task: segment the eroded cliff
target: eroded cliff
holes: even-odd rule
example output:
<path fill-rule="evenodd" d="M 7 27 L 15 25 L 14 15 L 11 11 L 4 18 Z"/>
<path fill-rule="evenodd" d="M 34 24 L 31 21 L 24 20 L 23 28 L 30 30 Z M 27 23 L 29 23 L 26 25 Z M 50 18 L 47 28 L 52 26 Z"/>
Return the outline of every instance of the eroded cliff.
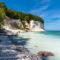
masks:
<path fill-rule="evenodd" d="M 13 29 L 17 30 L 20 29 L 18 30 L 29 31 L 44 31 L 44 21 L 41 17 L 35 16 L 31 14 L 28 14 L 20 12 L 14 11 L 10 9 L 8 9 L 4 3 L 0 3 L 0 28 L 8 29 L 6 28 L 11 29 L 15 30 Z"/>

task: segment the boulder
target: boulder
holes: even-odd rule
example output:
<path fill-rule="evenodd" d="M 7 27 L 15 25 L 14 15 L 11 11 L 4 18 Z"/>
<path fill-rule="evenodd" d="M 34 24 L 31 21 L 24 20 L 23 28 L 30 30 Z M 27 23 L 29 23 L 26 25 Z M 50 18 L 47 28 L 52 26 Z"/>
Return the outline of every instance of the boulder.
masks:
<path fill-rule="evenodd" d="M 53 56 L 55 55 L 51 52 L 43 51 L 41 51 L 37 53 L 39 57 L 40 56 L 47 56 L 45 57 L 49 56 Z"/>

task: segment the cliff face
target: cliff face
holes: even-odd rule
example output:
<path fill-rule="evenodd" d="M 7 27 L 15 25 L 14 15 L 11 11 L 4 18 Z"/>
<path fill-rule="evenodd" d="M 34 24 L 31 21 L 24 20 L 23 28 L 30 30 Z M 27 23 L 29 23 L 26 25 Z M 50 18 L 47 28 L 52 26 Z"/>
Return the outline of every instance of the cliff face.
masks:
<path fill-rule="evenodd" d="M 6 19 L 4 20 L 4 25 L 3 25 L 3 28 L 7 29 L 9 27 L 9 29 L 13 29 L 14 30 L 15 29 L 16 30 L 16 29 L 24 30 L 24 31 L 44 31 L 44 24 L 41 23 L 42 22 L 31 20 L 30 23 L 27 23 L 26 21 L 24 21 L 24 26 L 23 26 L 23 23 L 19 19 L 18 20 L 15 20 L 15 19 L 9 19 L 9 20 Z M 25 26 L 25 27 L 24 27 Z"/>
<path fill-rule="evenodd" d="M 4 3 L 0 3 L 0 22 L 1 20 L 0 25 L 1 26 L 6 29 L 7 29 L 7 27 L 10 29 L 18 29 L 26 31 L 44 31 L 44 22 L 42 18 L 40 17 L 29 14 L 27 14 L 20 12 L 13 11 L 7 8 Z M 2 24 L 2 22 L 3 22 L 3 23 Z"/>
<path fill-rule="evenodd" d="M 38 21 L 31 20 L 30 23 L 30 30 L 33 31 L 44 31 L 44 24 Z"/>

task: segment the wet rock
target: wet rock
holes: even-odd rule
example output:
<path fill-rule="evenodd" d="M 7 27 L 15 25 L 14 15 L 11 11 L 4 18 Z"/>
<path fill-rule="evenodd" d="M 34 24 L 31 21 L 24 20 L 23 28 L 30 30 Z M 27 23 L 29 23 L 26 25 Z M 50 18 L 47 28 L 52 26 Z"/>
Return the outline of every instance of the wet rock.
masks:
<path fill-rule="evenodd" d="M 47 57 L 52 56 L 53 56 L 55 55 L 51 52 L 43 51 L 41 51 L 36 54 L 41 57 L 42 60 L 48 60 L 49 58 Z"/>
<path fill-rule="evenodd" d="M 29 53 L 29 50 L 23 46 L 15 46 L 15 50 L 20 52 L 24 52 L 25 54 L 25 52 Z"/>
<path fill-rule="evenodd" d="M 41 51 L 37 53 L 39 56 L 53 56 L 55 55 L 51 52 L 43 51 Z"/>
<path fill-rule="evenodd" d="M 2 42 L 0 42 L 0 60 L 41 60 L 41 57 L 37 55 L 31 53 L 28 49 L 23 46 L 25 45 L 20 46 L 22 45 L 14 45 L 16 44 L 12 43 L 12 41 L 11 37 L 7 36 L 2 36 L 4 35 L 0 36 L 0 38 Z M 15 39 L 14 38 L 14 40 L 15 40 Z"/>
<path fill-rule="evenodd" d="M 37 55 L 33 54 L 26 48 L 22 46 L 16 46 L 16 49 L 14 50 L 18 51 L 18 53 L 17 57 L 18 57 L 22 60 L 41 60 L 41 57 Z"/>

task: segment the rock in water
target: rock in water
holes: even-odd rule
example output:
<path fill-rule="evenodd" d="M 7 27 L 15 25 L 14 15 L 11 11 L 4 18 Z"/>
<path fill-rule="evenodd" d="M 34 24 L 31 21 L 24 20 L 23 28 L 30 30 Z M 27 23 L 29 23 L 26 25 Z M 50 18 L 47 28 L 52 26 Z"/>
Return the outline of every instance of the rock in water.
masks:
<path fill-rule="evenodd" d="M 50 56 L 54 56 L 55 55 L 51 52 L 43 51 L 41 51 L 37 53 L 38 55 L 39 56 L 40 56 L 42 60 L 48 60 L 49 55 Z"/>
<path fill-rule="evenodd" d="M 49 56 L 53 56 L 55 55 L 51 52 L 43 51 L 41 51 L 37 53 L 39 56 L 47 56 L 45 57 Z"/>

